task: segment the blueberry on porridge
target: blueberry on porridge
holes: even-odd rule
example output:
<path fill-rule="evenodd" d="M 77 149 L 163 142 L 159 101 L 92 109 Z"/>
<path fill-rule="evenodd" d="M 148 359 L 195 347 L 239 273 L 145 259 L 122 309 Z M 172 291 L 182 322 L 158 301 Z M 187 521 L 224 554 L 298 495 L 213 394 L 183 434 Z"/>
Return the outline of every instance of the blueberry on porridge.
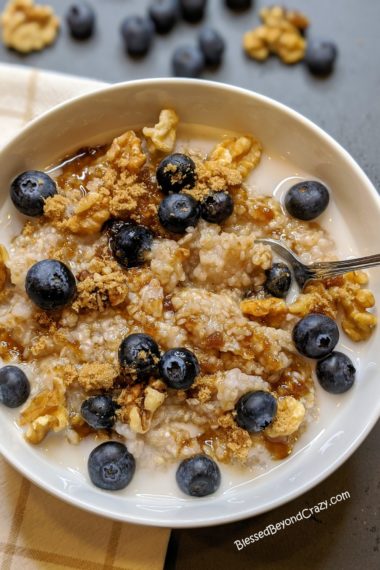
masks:
<path fill-rule="evenodd" d="M 356 370 L 349 358 L 336 349 L 340 334 L 356 342 L 368 340 L 376 324 L 373 293 L 367 288 L 368 276 L 359 271 L 326 280 L 309 281 L 302 291 L 296 289 L 289 268 L 274 256 L 270 247 L 256 240 L 265 237 L 283 241 L 304 262 L 333 260 L 336 255 L 330 235 L 314 218 L 329 206 L 330 193 L 321 182 L 306 180 L 290 189 L 284 206 L 256 178 L 268 156 L 259 141 L 250 133 L 217 137 L 207 149 L 182 134 L 188 132 L 173 109 L 163 109 L 155 125 L 127 131 L 100 147 L 82 149 L 44 172 L 30 171 L 17 177 L 10 189 L 14 205 L 27 217 L 20 232 L 7 247 L 0 245 L 0 402 L 7 407 L 20 407 L 15 416 L 28 443 L 38 445 L 47 438 L 62 445 L 95 447 L 88 458 L 88 474 L 95 486 L 110 490 L 124 489 L 139 469 L 156 469 L 164 478 L 166 466 L 177 465 L 176 483 L 185 494 L 199 497 L 214 493 L 221 483 L 224 463 L 249 473 L 268 469 L 272 461 L 286 458 L 318 414 L 313 373 L 314 358 L 318 383 L 328 392 L 339 395 L 353 385 Z"/>

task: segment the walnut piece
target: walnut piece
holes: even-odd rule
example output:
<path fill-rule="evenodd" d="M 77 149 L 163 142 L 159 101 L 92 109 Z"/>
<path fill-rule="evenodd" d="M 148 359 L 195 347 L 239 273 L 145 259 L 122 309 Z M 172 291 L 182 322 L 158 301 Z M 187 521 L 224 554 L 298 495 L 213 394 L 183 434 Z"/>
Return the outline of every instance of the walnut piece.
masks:
<path fill-rule="evenodd" d="M 270 326 L 277 327 L 281 325 L 288 312 L 287 305 L 283 299 L 272 297 L 265 298 L 260 298 L 246 299 L 240 302 L 240 307 L 243 313 L 252 317 Z"/>
<path fill-rule="evenodd" d="M 142 150 L 142 140 L 131 130 L 114 139 L 109 149 L 106 154 L 106 159 L 114 166 L 120 169 L 129 171 L 131 173 L 138 173 L 146 161 L 146 156 Z M 104 160 L 102 156 L 100 160 Z"/>
<path fill-rule="evenodd" d="M 109 306 L 115 307 L 120 305 L 126 301 L 128 294 L 128 282 L 126 273 L 121 268 L 116 261 L 109 259 L 94 258 L 90 263 L 86 274 L 83 280 L 79 280 L 77 284 L 77 296 L 71 308 L 76 312 L 83 310 L 94 310 L 102 312 Z"/>
<path fill-rule="evenodd" d="M 25 435 L 26 440 L 30 443 L 37 444 L 41 442 L 52 429 L 55 432 L 61 431 L 68 426 L 68 414 L 65 399 L 65 393 L 66 389 L 62 380 L 55 378 L 53 382 L 53 386 L 51 390 L 47 389 L 43 390 L 33 398 L 28 405 L 20 414 L 19 424 L 22 426 L 28 426 Z"/>
<path fill-rule="evenodd" d="M 285 437 L 290 435 L 297 431 L 303 421 L 305 414 L 305 408 L 302 403 L 291 396 L 288 396 L 277 399 L 277 413 L 273 423 L 266 428 L 264 434 L 271 438 Z"/>
<path fill-rule="evenodd" d="M 85 391 L 98 390 L 108 390 L 112 388 L 117 374 L 117 372 L 111 364 L 99 362 L 85 363 L 81 368 L 78 375 L 77 380 L 80 385 Z"/>
<path fill-rule="evenodd" d="M 165 109 L 160 112 L 158 123 L 153 126 L 155 127 L 143 127 L 143 135 L 148 139 L 151 144 L 149 146 L 152 151 L 157 150 L 167 154 L 171 153 L 174 148 L 176 140 L 176 129 L 179 119 L 174 110 L 170 109 Z"/>
<path fill-rule="evenodd" d="M 90 235 L 99 232 L 105 222 L 109 219 L 110 215 L 109 206 L 110 196 L 109 192 L 104 188 L 102 188 L 97 191 L 90 192 L 80 199 L 74 211 L 74 215 L 62 222 L 62 227 L 69 229 L 73 234 Z"/>
<path fill-rule="evenodd" d="M 139 384 L 123 389 L 120 394 L 117 401 L 120 407 L 117 413 L 118 418 L 124 423 L 129 424 L 130 428 L 136 433 L 143 434 L 149 431 L 152 419 L 154 414 L 157 410 L 164 402 L 167 396 L 166 387 L 162 381 L 158 380 L 153 380 L 145 387 Z"/>
<path fill-rule="evenodd" d="M 23 53 L 27 53 L 41 50 L 54 42 L 59 30 L 59 20 L 54 13 L 53 9 L 49 6 L 34 4 L 33 0 L 10 0 L 2 13 L 0 22 L 3 30 L 2 35 L 3 43 L 8 47 Z"/>
<path fill-rule="evenodd" d="M 368 339 L 377 323 L 377 317 L 367 310 L 374 306 L 375 300 L 373 294 L 367 289 L 360 287 L 368 282 L 365 272 L 353 272 L 345 275 L 342 280 L 341 284 L 318 282 L 313 282 L 306 286 L 304 291 L 289 308 L 289 312 L 297 316 L 302 317 L 311 312 L 317 312 L 325 314 L 335 319 L 340 308 L 343 312 L 342 328 L 351 339 L 355 341 L 362 341 Z"/>
<path fill-rule="evenodd" d="M 260 13 L 263 24 L 252 30 L 245 33 L 243 39 L 243 47 L 248 56 L 260 61 L 266 60 L 272 53 L 278 55 L 282 61 L 288 64 L 293 64 L 303 59 L 306 51 L 306 42 L 301 33 L 309 24 L 308 20 L 302 13 L 295 11 L 289 11 L 279 6 L 263 8 Z"/>
<path fill-rule="evenodd" d="M 260 142 L 252 136 L 243 136 L 239 137 L 230 137 L 225 139 L 215 147 L 208 157 L 208 160 L 214 161 L 223 166 L 229 166 L 237 170 L 243 178 L 246 178 L 251 171 L 259 164 L 261 158 L 262 150 Z"/>

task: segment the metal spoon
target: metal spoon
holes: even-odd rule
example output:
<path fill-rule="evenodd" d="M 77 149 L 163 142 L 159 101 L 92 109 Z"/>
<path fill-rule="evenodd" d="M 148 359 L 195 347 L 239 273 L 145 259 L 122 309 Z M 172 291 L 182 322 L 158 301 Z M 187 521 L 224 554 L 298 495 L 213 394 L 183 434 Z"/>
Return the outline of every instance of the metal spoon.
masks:
<path fill-rule="evenodd" d="M 373 255 L 364 257 L 340 261 L 324 262 L 319 262 L 308 265 L 303 264 L 290 248 L 280 241 L 268 238 L 259 238 L 254 241 L 270 246 L 276 253 L 290 264 L 293 270 L 295 278 L 299 286 L 302 290 L 308 281 L 324 279 L 333 277 L 344 274 L 349 272 L 376 266 L 380 266 L 380 254 Z"/>

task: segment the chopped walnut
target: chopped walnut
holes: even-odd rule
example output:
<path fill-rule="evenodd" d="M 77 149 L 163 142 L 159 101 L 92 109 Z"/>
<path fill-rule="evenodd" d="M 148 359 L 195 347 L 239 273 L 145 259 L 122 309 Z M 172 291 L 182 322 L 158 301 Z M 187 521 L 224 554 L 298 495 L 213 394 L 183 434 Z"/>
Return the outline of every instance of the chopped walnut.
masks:
<path fill-rule="evenodd" d="M 109 219 L 110 215 L 109 206 L 110 196 L 109 192 L 104 188 L 102 188 L 97 191 L 88 192 L 77 204 L 74 211 L 74 215 L 62 222 L 62 227 L 69 229 L 72 233 L 77 234 L 87 235 L 96 233 L 100 231 L 104 223 Z"/>
<path fill-rule="evenodd" d="M 41 50 L 54 42 L 59 30 L 59 20 L 54 13 L 53 9 L 49 6 L 34 4 L 33 0 L 10 0 L 2 13 L 0 22 L 3 29 L 2 36 L 3 43 L 7 46 L 23 53 Z"/>
<path fill-rule="evenodd" d="M 267 59 L 271 53 L 278 55 L 282 61 L 288 64 L 296 63 L 305 57 L 306 46 L 306 42 L 301 33 L 308 25 L 308 20 L 302 13 L 295 11 L 290 11 L 278 6 L 263 8 L 260 13 L 263 24 L 245 34 L 243 38 L 243 46 L 246 53 L 251 57 L 257 60 L 262 61 Z"/>
<path fill-rule="evenodd" d="M 71 308 L 76 312 L 83 310 L 96 310 L 100 312 L 104 311 L 107 306 L 115 307 L 120 305 L 126 301 L 128 294 L 128 280 L 126 274 L 114 260 L 105 260 L 98 258 L 94 258 L 89 265 L 88 270 L 83 279 L 78 281 L 77 286 L 77 296 Z"/>
<path fill-rule="evenodd" d="M 41 442 L 50 431 L 59 432 L 68 426 L 68 414 L 65 399 L 65 393 L 66 389 L 64 383 L 56 377 L 53 382 L 52 390 L 46 389 L 35 396 L 21 413 L 19 422 L 21 426 L 28 426 L 25 435 L 26 440 L 33 444 L 37 444 Z"/>
<path fill-rule="evenodd" d="M 283 299 L 272 297 L 266 297 L 268 298 L 246 299 L 240 302 L 240 307 L 243 313 L 252 317 L 270 326 L 277 327 L 281 325 L 288 312 L 287 305 Z"/>
<path fill-rule="evenodd" d="M 237 170 L 243 178 L 246 178 L 250 172 L 259 164 L 262 151 L 261 143 L 252 136 L 243 136 L 241 137 L 233 137 L 227 138 L 217 145 L 207 158 L 211 161 L 214 161 L 224 166 L 229 166 Z"/>
<path fill-rule="evenodd" d="M 157 410 L 164 402 L 167 396 L 166 387 L 162 381 L 158 380 L 152 380 L 147 387 L 139 384 L 123 389 L 118 397 L 117 402 L 120 407 L 117 413 L 118 419 L 124 423 L 129 424 L 130 428 L 136 433 L 145 434 L 150 428 L 152 419 L 154 414 Z"/>
<path fill-rule="evenodd" d="M 245 461 L 252 446 L 252 439 L 248 432 L 237 425 L 235 421 L 232 413 L 226 413 L 218 418 L 218 428 L 214 432 L 210 434 L 210 438 L 213 443 L 212 448 L 217 459 L 221 461 L 228 461 L 230 458 L 241 462 Z M 207 436 L 206 444 L 204 448 L 204 452 L 209 449 L 208 441 L 209 439 Z"/>
<path fill-rule="evenodd" d="M 6 264 L 9 258 L 8 253 L 6 249 L 3 245 L 0 244 L 0 292 L 4 289 L 8 279 L 9 275 L 9 270 Z"/>
<path fill-rule="evenodd" d="M 114 139 L 109 149 L 106 154 L 106 159 L 113 165 L 120 169 L 125 170 L 131 173 L 138 173 L 146 161 L 146 157 L 142 150 L 142 143 L 139 137 L 132 131 L 129 131 Z"/>
<path fill-rule="evenodd" d="M 377 323 L 377 317 L 367 310 L 374 306 L 375 300 L 373 294 L 367 289 L 363 289 L 360 287 L 366 283 L 366 275 L 362 272 L 353 272 L 345 275 L 341 285 L 337 285 L 333 282 L 329 283 L 323 282 L 313 282 L 306 286 L 304 291 L 289 308 L 289 312 L 297 316 L 302 317 L 312 312 L 318 312 L 336 319 L 340 307 L 343 311 L 342 328 L 351 339 L 355 341 L 360 341 L 368 339 Z"/>
<path fill-rule="evenodd" d="M 174 110 L 170 109 L 165 109 L 160 112 L 159 121 L 154 127 L 144 127 L 143 132 L 144 136 L 149 139 L 151 150 L 157 150 L 168 154 L 172 152 L 174 148 L 176 140 L 176 129 L 179 119 Z"/>
<path fill-rule="evenodd" d="M 108 390 L 112 388 L 117 374 L 117 372 L 111 364 L 99 362 L 85 363 L 79 371 L 77 379 L 80 386 L 86 391 L 97 390 L 99 389 L 104 390 Z"/>
<path fill-rule="evenodd" d="M 305 416 L 305 408 L 302 403 L 291 396 L 287 396 L 278 399 L 277 404 L 277 412 L 273 423 L 265 429 L 265 435 L 271 438 L 284 437 L 291 435 L 298 430 Z"/>

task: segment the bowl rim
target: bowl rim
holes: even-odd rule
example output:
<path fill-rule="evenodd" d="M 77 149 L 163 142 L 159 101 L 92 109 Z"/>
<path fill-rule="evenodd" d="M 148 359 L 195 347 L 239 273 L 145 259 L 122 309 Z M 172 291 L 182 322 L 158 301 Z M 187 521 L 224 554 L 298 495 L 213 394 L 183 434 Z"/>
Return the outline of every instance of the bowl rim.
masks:
<path fill-rule="evenodd" d="M 224 83 L 219 83 L 207 80 L 180 78 L 152 78 L 121 82 L 111 85 L 96 87 L 91 91 L 71 98 L 55 106 L 34 118 L 28 123 L 0 149 L 0 161 L 3 153 L 9 150 L 31 131 L 63 109 L 75 105 L 78 101 L 94 99 L 104 94 L 141 86 L 154 88 L 167 87 L 174 84 L 185 85 L 195 88 L 206 87 L 216 91 L 224 91 L 234 95 L 240 94 L 272 107 L 283 113 L 312 131 L 346 160 L 357 175 L 375 202 L 380 217 L 380 197 L 368 176 L 346 149 L 329 134 L 311 120 L 292 108 L 272 98 L 254 91 Z M 372 430 L 380 416 L 380 399 L 369 416 L 365 427 L 350 444 L 336 458 L 328 467 L 311 478 L 297 489 L 272 500 L 259 508 L 243 508 L 238 514 L 234 513 L 230 514 L 226 511 L 220 516 L 214 517 L 210 520 L 194 520 L 190 517 L 170 521 L 170 528 L 191 528 L 221 525 L 259 515 L 281 506 L 300 496 L 322 482 L 346 461 L 360 445 Z M 123 522 L 160 527 L 169 527 L 168 521 L 153 519 L 146 515 L 133 516 L 105 510 L 75 496 L 49 485 L 38 474 L 30 473 L 16 454 L 9 454 L 0 437 L 0 451 L 6 460 L 24 476 L 42 489 L 70 504 L 97 515 Z"/>

